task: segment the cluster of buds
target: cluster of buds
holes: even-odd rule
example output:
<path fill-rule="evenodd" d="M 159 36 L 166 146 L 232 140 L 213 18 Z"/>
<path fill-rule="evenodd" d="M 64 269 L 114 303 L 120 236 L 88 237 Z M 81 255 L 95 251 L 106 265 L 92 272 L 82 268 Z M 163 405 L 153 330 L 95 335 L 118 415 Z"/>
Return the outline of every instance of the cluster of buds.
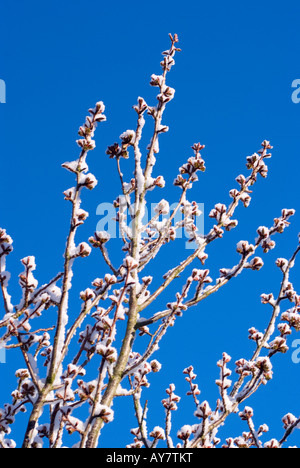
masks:
<path fill-rule="evenodd" d="M 258 448 L 262 448 L 262 442 L 259 440 L 261 436 L 269 431 L 268 425 L 264 424 L 259 426 L 258 430 L 255 430 L 254 425 L 252 419 L 254 415 L 253 409 L 247 405 L 243 410 L 238 414 L 242 421 L 247 421 L 250 431 L 248 432 L 243 432 L 242 436 L 235 438 L 230 438 L 226 439 L 226 444 L 223 445 L 222 448 L 250 448 L 254 446 Z"/>
<path fill-rule="evenodd" d="M 93 326 L 89 324 L 86 326 L 84 331 L 80 332 L 79 337 L 79 343 L 81 343 L 81 349 L 85 351 L 88 356 L 94 353 L 96 353 L 102 356 L 104 362 L 106 361 L 109 366 L 117 360 L 117 351 L 112 345 L 115 334 L 115 325 L 117 320 L 124 320 L 124 314 L 122 308 L 116 308 L 119 312 L 114 319 L 108 316 L 105 309 L 97 307 L 95 312 L 91 315 L 95 322 Z M 91 290 L 87 290 L 82 298 L 86 301 L 91 301 L 94 297 L 94 292 Z"/>
<path fill-rule="evenodd" d="M 146 189 L 149 191 L 153 190 L 155 187 L 164 188 L 166 184 L 164 177 L 160 175 L 159 177 L 153 178 L 149 177 L 147 180 Z"/>
<path fill-rule="evenodd" d="M 263 383 L 266 383 L 267 381 L 272 379 L 273 374 L 272 369 L 272 365 L 270 359 L 267 357 L 259 357 L 254 361 L 248 361 L 244 359 L 239 359 L 241 360 L 236 361 L 236 372 L 244 377 L 251 375 L 259 376 L 257 375 L 263 376 Z"/>
<path fill-rule="evenodd" d="M 107 148 L 106 153 L 111 159 L 118 158 L 116 159 L 122 158 L 127 159 L 129 158 L 128 147 L 133 145 L 136 137 L 135 131 L 133 130 L 127 130 L 120 135 L 121 144 L 120 146 L 117 142 Z"/>
<path fill-rule="evenodd" d="M 241 254 L 243 257 L 244 258 L 254 253 L 255 251 L 255 247 L 251 244 L 248 243 L 248 241 L 240 241 L 237 245 L 237 252 Z"/>
<path fill-rule="evenodd" d="M 248 420 L 253 418 L 254 412 L 252 408 L 247 406 L 246 406 L 243 411 L 239 413 L 239 417 L 244 421 L 248 421 Z"/>
<path fill-rule="evenodd" d="M 9 426 L 13 424 L 15 420 L 15 416 L 18 411 L 16 405 L 6 404 L 4 409 L 0 409 L 0 433 L 10 434 L 11 430 Z"/>
<path fill-rule="evenodd" d="M 273 148 L 268 140 L 264 140 L 261 145 L 263 147 L 258 152 L 253 154 L 252 156 L 248 156 L 246 165 L 248 169 L 252 171 L 251 176 L 251 185 L 253 185 L 257 179 L 257 175 L 260 174 L 264 178 L 266 178 L 268 174 L 268 168 L 264 160 L 269 158 L 273 155 L 268 151 Z"/>
<path fill-rule="evenodd" d="M 161 200 L 155 208 L 154 210 L 155 212 L 156 213 L 160 215 L 167 215 L 169 213 L 170 209 L 169 203 L 165 200 Z"/>
<path fill-rule="evenodd" d="M 97 102 L 95 108 L 89 110 L 90 116 L 87 116 L 85 124 L 79 128 L 78 134 L 84 138 L 77 140 L 77 144 L 81 147 L 83 151 L 87 151 L 95 149 L 95 142 L 96 141 L 92 140 L 98 122 L 102 122 L 106 120 L 104 113 L 105 107 L 102 101 Z"/>
<path fill-rule="evenodd" d="M 191 435 L 195 433 L 198 427 L 198 425 L 192 425 L 194 426 L 188 425 L 183 425 L 177 433 L 177 437 L 181 440 L 186 444 Z"/>
<path fill-rule="evenodd" d="M 185 200 L 182 205 L 181 210 L 184 216 L 183 222 L 179 222 L 175 225 L 180 227 L 182 223 L 186 233 L 189 238 L 189 242 L 195 241 L 199 243 L 203 242 L 203 237 L 198 234 L 198 229 L 195 223 L 196 217 L 201 215 L 202 213 L 198 206 L 198 205 L 195 201 L 191 202 Z"/>
<path fill-rule="evenodd" d="M 175 411 L 178 409 L 177 402 L 178 404 L 181 398 L 177 395 L 174 393 L 175 389 L 175 385 L 174 384 L 170 384 L 168 389 L 166 389 L 166 392 L 168 396 L 167 398 L 162 400 L 162 404 L 167 412 L 174 411 Z"/>
<path fill-rule="evenodd" d="M 95 299 L 95 293 L 92 289 L 88 288 L 85 290 L 80 292 L 80 299 L 84 301 L 86 304 L 89 301 L 93 301 L 91 300 Z"/>
<path fill-rule="evenodd" d="M 279 267 L 284 274 L 287 270 L 287 268 L 289 263 L 287 259 L 283 258 L 278 258 L 276 261 L 276 266 L 278 266 L 278 269 Z"/>
<path fill-rule="evenodd" d="M 138 286 L 137 296 L 139 305 L 143 303 L 150 295 L 150 291 L 147 289 L 148 287 L 151 283 L 153 279 L 153 277 L 151 276 L 147 276 L 142 278 L 142 284 Z"/>
<path fill-rule="evenodd" d="M 68 411 L 63 411 L 63 420 L 66 424 L 66 431 L 67 431 L 69 435 L 71 435 L 77 432 L 78 433 L 82 435 L 84 432 L 84 424 L 79 419 L 72 416 L 68 414 Z"/>
<path fill-rule="evenodd" d="M 89 241 L 95 248 L 99 248 L 109 241 L 110 239 L 110 234 L 104 231 L 98 231 L 94 233 L 94 237 L 91 237 L 90 236 Z"/>
<path fill-rule="evenodd" d="M 7 255 L 12 252 L 13 248 L 12 247 L 13 242 L 11 237 L 8 234 L 7 236 L 6 230 L 0 228 L 0 260 L 3 255 Z"/>
<path fill-rule="evenodd" d="M 101 355 L 104 359 L 106 361 L 110 364 L 112 364 L 116 361 L 118 356 L 116 348 L 115 349 L 112 345 L 111 347 L 112 342 L 110 338 L 107 339 L 102 341 L 96 345 L 96 350 L 97 354 Z"/>
<path fill-rule="evenodd" d="M 126 445 L 126 448 L 134 448 L 134 449 L 138 448 L 138 449 L 143 447 L 142 435 L 139 427 L 137 428 L 132 428 L 130 431 L 130 433 L 134 435 L 134 442 L 130 444 Z"/>
<path fill-rule="evenodd" d="M 217 365 L 220 369 L 220 379 L 216 380 L 216 384 L 220 387 L 220 391 L 223 397 L 224 397 L 224 393 L 227 389 L 231 387 L 232 383 L 233 382 L 227 378 L 231 376 L 232 372 L 231 370 L 227 368 L 227 364 L 231 361 L 231 358 L 227 353 L 223 353 L 222 359 L 217 362 Z"/>
<path fill-rule="evenodd" d="M 142 97 L 138 97 L 138 101 L 137 105 L 133 106 L 134 110 L 136 111 L 138 115 L 142 115 L 148 108 L 146 101 Z"/>
<path fill-rule="evenodd" d="M 90 214 L 86 211 L 82 209 L 78 208 L 75 212 L 72 221 L 72 225 L 76 228 L 81 225 L 82 225 L 89 215 Z M 67 197 L 65 198 L 71 201 L 69 197 L 68 199 Z"/>
<path fill-rule="evenodd" d="M 235 189 L 230 190 L 229 194 L 232 199 L 233 197 L 234 203 L 238 200 L 240 200 L 243 204 L 245 208 L 249 207 L 251 201 L 251 197 L 250 195 L 251 191 L 246 188 L 245 187 L 243 192 L 242 192 Z M 246 183 L 246 181 L 245 176 L 241 175 L 235 180 L 242 185 Z"/>
<path fill-rule="evenodd" d="M 198 181 L 197 171 L 205 172 L 206 168 L 205 166 L 205 162 L 202 158 L 200 151 L 205 148 L 205 145 L 201 145 L 200 143 L 197 143 L 192 146 L 194 152 L 194 156 L 189 158 L 187 162 L 179 168 L 180 173 L 174 181 L 174 185 L 182 187 L 183 189 L 192 188 L 192 183 Z"/>
<path fill-rule="evenodd" d="M 143 387 L 148 387 L 151 385 L 150 384 L 147 378 L 147 375 L 152 372 L 152 367 L 150 363 L 146 362 L 144 362 L 134 369 L 135 370 L 131 374 L 133 378 L 133 386 L 135 389 Z M 135 360 L 136 359 L 140 359 L 141 357 L 138 353 L 134 353 Z M 158 369 L 155 365 L 154 368 L 155 372 L 159 370 Z"/>
<path fill-rule="evenodd" d="M 206 420 L 208 418 L 212 415 L 212 411 L 208 402 L 206 401 L 205 401 L 198 405 L 197 409 L 194 413 L 194 416 L 200 419 Z"/>
<path fill-rule="evenodd" d="M 261 300 L 262 304 L 271 304 L 269 305 L 273 306 L 275 305 L 275 301 L 274 296 L 272 293 L 267 294 L 263 293 L 261 296 Z"/>
<path fill-rule="evenodd" d="M 284 312 L 281 316 L 281 320 L 288 323 L 289 326 L 297 331 L 300 331 L 300 306 L 298 303 L 298 305 Z"/>
<path fill-rule="evenodd" d="M 101 418 L 104 423 L 106 424 L 113 421 L 114 417 L 114 412 L 111 408 L 106 405 L 99 404 L 97 408 L 97 416 Z"/>
<path fill-rule="evenodd" d="M 243 432 L 242 436 L 241 436 L 234 438 L 230 438 L 226 439 L 226 444 L 223 445 L 222 448 L 231 448 L 229 449 L 237 448 L 241 449 L 250 448 L 254 445 L 253 438 L 252 434 L 249 432 Z"/>
<path fill-rule="evenodd" d="M 283 233 L 286 227 L 287 227 L 290 225 L 289 218 L 295 215 L 295 210 L 293 209 L 283 209 L 280 217 L 274 219 L 274 229 L 279 233 Z"/>
<path fill-rule="evenodd" d="M 36 395 L 36 390 L 35 386 L 30 379 L 30 375 L 27 369 L 18 369 L 15 374 L 16 376 L 19 380 L 18 386 L 18 390 L 14 391 L 12 394 L 12 396 L 14 400 L 14 405 L 18 402 L 25 400 L 27 400 L 31 401 Z"/>
<path fill-rule="evenodd" d="M 159 439 L 160 440 L 165 440 L 166 437 L 164 429 L 158 426 L 155 426 L 151 432 L 150 432 L 149 436 L 154 439 L 153 443 L 152 444 L 152 448 L 155 447 L 155 446 Z"/>
<path fill-rule="evenodd" d="M 274 352 L 272 353 L 286 353 L 289 349 L 288 345 L 287 347 L 287 342 L 285 337 L 281 336 L 278 336 L 271 342 L 269 344 L 270 349 Z"/>
<path fill-rule="evenodd" d="M 268 174 L 268 168 L 263 159 L 259 154 L 255 153 L 251 156 L 247 156 L 247 169 L 252 170 L 255 175 L 259 174 L 264 178 L 266 178 Z"/>
<path fill-rule="evenodd" d="M 211 277 L 209 275 L 210 271 L 207 269 L 203 270 L 199 269 L 193 269 L 191 276 L 189 277 L 189 281 L 194 281 L 199 283 L 199 286 L 203 286 L 203 285 L 212 283 L 213 281 Z"/>
<path fill-rule="evenodd" d="M 79 189 L 81 187 L 85 187 L 89 190 L 93 190 L 97 184 L 98 182 L 96 178 L 93 174 L 90 173 L 86 174 L 81 173 L 79 177 L 78 185 Z"/>
<path fill-rule="evenodd" d="M 270 231 L 267 227 L 263 226 L 262 226 L 257 229 L 258 236 L 256 240 L 256 243 L 260 243 L 264 253 L 268 253 L 270 250 L 274 249 L 276 245 L 274 241 L 270 239 Z"/>
<path fill-rule="evenodd" d="M 217 222 L 219 227 L 223 227 L 228 231 L 232 230 L 234 228 L 238 225 L 238 221 L 230 219 L 230 218 L 227 213 L 227 209 L 226 205 L 220 203 L 214 206 L 216 207 L 210 212 L 209 217 L 212 218 L 216 219 Z"/>
<path fill-rule="evenodd" d="M 157 96 L 157 100 L 163 105 L 167 103 L 173 99 L 175 94 L 175 89 L 165 85 L 162 85 L 161 87 L 161 91 Z M 152 81 L 150 83 L 151 84 L 154 82 Z M 153 80 L 153 74 L 152 76 L 152 80 Z M 165 131 L 160 131 L 163 132 Z"/>
<path fill-rule="evenodd" d="M 111 159 L 118 158 L 123 157 L 121 158 L 127 159 L 129 158 L 129 154 L 126 147 L 126 149 L 125 149 L 117 143 L 114 143 L 114 144 L 108 147 L 106 151 L 106 153 Z"/>
<path fill-rule="evenodd" d="M 185 380 L 189 383 L 190 387 L 190 390 L 185 394 L 193 396 L 196 405 L 198 406 L 199 402 L 197 397 L 201 394 L 199 393 L 201 393 L 199 389 L 198 384 L 194 383 L 194 381 L 197 377 L 195 373 L 194 374 L 194 370 L 193 366 L 188 366 L 190 367 L 185 368 L 183 372 L 186 375 Z"/>
<path fill-rule="evenodd" d="M 273 367 L 269 358 L 267 357 L 258 357 L 255 362 L 255 366 L 263 377 L 263 383 L 265 383 L 273 378 L 273 373 L 272 369 Z"/>
<path fill-rule="evenodd" d="M 245 268 L 251 269 L 254 271 L 259 271 L 264 265 L 264 264 L 263 260 L 259 257 L 255 257 L 248 263 L 246 263 Z"/>
<path fill-rule="evenodd" d="M 19 277 L 19 282 L 22 289 L 27 293 L 31 293 L 36 289 L 38 284 L 37 280 L 33 277 L 32 270 L 33 272 L 36 268 L 35 259 L 33 256 L 29 256 L 22 259 L 21 262 L 25 267 L 25 269 L 24 273 L 20 274 Z"/>
<path fill-rule="evenodd" d="M 263 333 L 259 332 L 255 327 L 252 327 L 248 330 L 249 334 L 249 339 L 254 341 L 258 344 L 260 343 L 264 336 Z"/>
<path fill-rule="evenodd" d="M 123 265 L 124 266 L 126 270 L 130 271 L 136 269 L 138 267 L 138 263 L 134 258 L 129 255 L 127 255 L 124 260 Z"/>
<path fill-rule="evenodd" d="M 85 383 L 81 378 L 77 382 L 79 389 L 77 393 L 81 401 L 89 401 L 91 404 L 94 398 L 96 387 L 95 381 Z"/>
<path fill-rule="evenodd" d="M 74 258 L 83 257 L 81 258 L 87 257 L 89 256 L 91 252 L 91 248 L 86 242 L 82 242 L 77 246 L 71 254 L 70 257 L 76 259 Z"/>
<path fill-rule="evenodd" d="M 171 45 L 170 49 L 163 52 L 162 54 L 164 57 L 163 61 L 160 64 L 164 72 L 166 71 L 170 71 L 171 68 L 175 63 L 174 57 L 176 52 L 180 52 L 181 50 L 180 48 L 176 47 L 176 45 L 179 41 L 178 36 L 177 34 L 171 35 L 173 34 L 169 34 L 170 39 L 171 41 Z"/>
<path fill-rule="evenodd" d="M 289 413 L 283 417 L 282 421 L 284 425 L 284 429 L 287 430 L 288 430 L 292 427 L 299 423 L 299 419 L 294 416 L 293 414 Z"/>

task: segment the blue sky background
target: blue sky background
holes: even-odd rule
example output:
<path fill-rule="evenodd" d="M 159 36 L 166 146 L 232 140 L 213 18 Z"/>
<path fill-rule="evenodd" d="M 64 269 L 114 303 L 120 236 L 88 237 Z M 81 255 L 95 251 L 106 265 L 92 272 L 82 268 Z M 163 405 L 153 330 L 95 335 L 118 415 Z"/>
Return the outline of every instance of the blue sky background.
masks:
<path fill-rule="evenodd" d="M 106 147 L 115 142 L 123 131 L 136 127 L 136 116 L 132 108 L 139 95 L 155 106 L 155 91 L 148 85 L 151 73 L 160 74 L 161 52 L 169 47 L 168 33 L 178 33 L 182 50 L 168 78 L 168 84 L 176 89 L 175 99 L 168 105 L 162 122 L 170 127 L 169 133 L 162 135 L 156 175 L 163 174 L 168 184 L 165 190 L 156 192 L 157 201 L 164 197 L 176 202 L 178 191 L 171 185 L 180 165 L 192 154 L 191 145 L 199 141 L 206 145 L 203 155 L 208 171 L 194 187 L 191 199 L 205 204 L 206 216 L 217 202 L 229 203 L 228 191 L 236 187 L 235 176 L 247 172 L 244 158 L 259 149 L 262 141 L 267 138 L 274 146 L 268 179 L 258 181 L 250 208 L 238 210 L 239 227 L 209 248 L 207 266 L 215 279 L 220 267 L 231 267 L 239 260 L 234 248 L 240 239 L 254 240 L 258 225 L 270 226 L 283 208 L 299 208 L 300 105 L 292 102 L 292 82 L 300 77 L 299 2 L 287 1 L 280 5 L 270 1 L 228 2 L 165 1 L 161 4 L 133 1 L 111 2 L 73 0 L 44 2 L 28 0 L 7 2 L 1 6 L 0 29 L 1 52 L 0 79 L 6 80 L 7 104 L 0 104 L 1 144 L 0 225 L 14 238 L 14 252 L 7 265 L 14 277 L 10 283 L 15 303 L 19 303 L 18 275 L 22 270 L 19 260 L 27 255 L 35 255 L 38 267 L 36 276 L 42 285 L 62 269 L 62 258 L 69 222 L 70 204 L 63 200 L 62 192 L 74 184 L 73 177 L 59 166 L 64 162 L 78 157 L 77 130 L 84 121 L 88 109 L 101 99 L 105 102 L 107 120 L 96 131 L 96 149 L 89 155 L 89 167 L 100 183 L 95 190 L 84 194 L 82 207 L 91 214 L 79 233 L 78 241 L 86 240 L 94 231 L 99 220 L 95 210 L 99 203 L 113 201 L 120 191 L 113 162 L 105 154 Z M 298 211 L 288 231 L 276 238 L 277 249 L 263 257 L 266 267 L 259 273 L 247 271 L 221 291 L 179 319 L 162 342 L 157 357 L 163 365 L 161 373 L 150 376 L 151 387 L 143 394 L 149 401 L 149 428 L 164 424 L 164 410 L 160 403 L 170 382 L 175 383 L 177 393 L 183 397 L 174 419 L 174 434 L 182 425 L 195 423 L 193 403 L 184 394 L 188 389 L 181 371 L 192 363 L 197 374 L 202 400 L 207 399 L 213 408 L 218 395 L 214 382 L 218 375 L 217 361 L 225 350 L 233 357 L 232 370 L 238 357 L 250 358 L 254 346 L 247 339 L 249 327 L 253 326 L 264 331 L 271 309 L 260 304 L 260 293 L 278 292 L 281 275 L 274 263 L 277 257 L 290 257 L 296 246 L 300 215 Z M 288 411 L 299 417 L 300 366 L 293 363 L 291 349 L 286 356 L 276 356 L 274 360 L 274 380 L 247 402 L 254 407 L 256 426 L 266 422 L 271 429 L 265 440 L 283 435 L 281 419 Z M 137 426 L 131 402 L 118 400 L 113 407 L 119 415 L 114 424 L 105 428 L 101 442 L 104 447 L 122 446 L 133 441 L 128 428 Z M 77 261 L 75 272 L 73 305 L 79 309 L 78 295 L 95 277 L 103 275 L 104 264 L 96 251 L 89 259 Z M 160 285 L 161 275 L 186 254 L 181 243 L 182 249 L 167 247 L 155 263 L 156 281 Z M 14 387 L 9 375 L 19 357 L 17 352 L 7 354 L 7 365 L 1 365 L 1 401 L 7 400 Z M 239 435 L 247 427 L 234 415 L 218 434 L 223 437 Z M 158 302 L 151 312 L 163 309 L 177 291 L 176 285 Z M 120 258 L 117 241 L 112 242 L 115 264 Z M 290 440 L 291 445 L 300 443 L 299 431 Z M 295 288 L 300 270 L 299 265 L 293 271 Z M 206 232 L 211 227 L 211 219 L 205 219 Z M 288 344 L 298 337 L 295 333 Z"/>

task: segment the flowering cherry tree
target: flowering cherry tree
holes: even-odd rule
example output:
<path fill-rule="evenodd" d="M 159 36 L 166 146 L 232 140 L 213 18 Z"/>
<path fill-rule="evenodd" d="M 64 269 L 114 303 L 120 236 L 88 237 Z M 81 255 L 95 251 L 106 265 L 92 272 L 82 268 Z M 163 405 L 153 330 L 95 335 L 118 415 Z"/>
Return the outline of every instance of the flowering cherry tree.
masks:
<path fill-rule="evenodd" d="M 176 325 L 177 318 L 222 288 L 246 269 L 257 271 L 264 267 L 263 259 L 258 256 L 259 249 L 266 253 L 275 247 L 275 236 L 284 232 L 294 214 L 294 209 L 283 209 L 271 227 L 257 226 L 257 238 L 237 243 L 238 262 L 230 268 L 221 268 L 219 278 L 212 279 L 206 265 L 208 255 L 205 248 L 236 228 L 238 222 L 234 217 L 236 209 L 240 204 L 247 208 L 251 201 L 252 189 L 258 178 L 267 176 L 271 144 L 265 140 L 257 152 L 246 158 L 247 174 L 236 177 L 237 187 L 230 190 L 231 204 L 218 203 L 208 214 L 214 224 L 207 234 L 197 231 L 196 220 L 200 213 L 197 203 L 189 199 L 189 191 L 206 168 L 202 153 L 205 145 L 193 143 L 190 157 L 180 168 L 174 184 L 178 189 L 178 202 L 173 210 L 164 198 L 156 205 L 155 214 L 149 222 L 144 223 L 148 192 L 166 187 L 164 177 L 153 175 L 157 163 L 160 137 L 169 130 L 162 121 L 165 108 L 174 97 L 175 90 L 167 84 L 168 74 L 175 63 L 175 54 L 179 52 L 177 35 L 170 35 L 171 47 L 163 53 L 162 74 L 151 76 L 150 85 L 157 90 L 157 105 L 151 106 L 140 96 L 134 108 L 137 118 L 136 128 L 122 133 L 119 141 L 108 147 L 107 155 L 116 162 L 116 169 L 120 178 L 121 194 L 114 202 L 121 234 L 122 260 L 121 265 L 113 265 L 109 250 L 110 233 L 97 231 L 86 242 L 76 243 L 77 231 L 89 215 L 81 206 L 81 194 L 84 189 L 93 190 L 97 183 L 96 177 L 88 171 L 87 156 L 95 147 L 94 135 L 97 125 L 106 120 L 104 103 L 99 102 L 91 109 L 79 131 L 78 145 L 81 151 L 77 160 L 63 163 L 63 168 L 72 173 L 76 184 L 63 193 L 72 208 L 62 270 L 46 284 L 39 286 L 35 276 L 35 257 L 29 256 L 21 260 L 23 272 L 18 276 L 23 298 L 17 306 L 9 292 L 10 274 L 7 269 L 8 257 L 13 251 L 13 241 L 4 229 L 0 229 L 0 282 L 4 309 L 0 322 L 0 347 L 8 351 L 17 347 L 23 360 L 22 368 L 15 370 L 16 387 L 11 394 L 11 401 L 0 403 L 0 444 L 2 448 L 14 448 L 13 427 L 18 425 L 18 413 L 27 411 L 28 419 L 23 438 L 23 448 L 47 447 L 57 448 L 70 446 L 69 434 L 77 434 L 76 448 L 93 448 L 101 446 L 100 438 L 105 425 L 114 421 L 113 401 L 119 395 L 133 401 L 137 423 L 128 436 L 127 448 L 154 448 L 158 445 L 170 448 L 222 447 L 227 448 L 258 447 L 279 448 L 284 447 L 290 435 L 300 424 L 300 419 L 291 414 L 283 415 L 283 434 L 280 440 L 271 439 L 263 445 L 260 437 L 270 429 L 264 424 L 254 427 L 252 407 L 246 406 L 247 400 L 273 377 L 272 358 L 279 353 L 286 354 L 288 335 L 300 329 L 300 298 L 289 279 L 300 249 L 299 241 L 289 259 L 279 258 L 276 263 L 282 274 L 278 295 L 263 294 L 260 300 L 271 308 L 270 318 L 264 332 L 251 327 L 248 335 L 254 346 L 253 354 L 235 361 L 235 370 L 230 356 L 225 351 L 217 363 L 221 375 L 216 382 L 219 392 L 217 403 L 199 400 L 200 392 L 192 364 L 183 371 L 187 384 L 187 393 L 194 401 L 197 424 L 189 424 L 190 416 L 182 427 L 172 430 L 172 413 L 177 410 L 180 399 L 171 382 L 162 403 L 165 413 L 165 426 L 147 427 L 147 412 L 151 403 L 143 404 L 143 392 L 149 385 L 150 374 L 161 371 L 161 365 L 154 355 L 169 327 Z M 75 260 L 89 256 L 98 248 L 108 269 L 80 292 L 81 304 L 77 311 L 70 310 L 69 298 Z M 166 243 L 176 243 L 177 232 L 183 225 L 194 249 L 165 274 L 159 287 L 151 289 L 153 277 L 152 262 Z M 218 439 L 218 430 L 233 412 L 245 422 L 246 431 L 239 438 Z M 152 315 L 147 310 L 176 279 L 180 287 L 163 309 Z M 145 155 L 141 153 L 141 142 L 146 114 L 154 123 L 154 130 Z M 50 307 L 57 311 L 56 326 L 42 327 L 37 323 Z M 129 181 L 125 181 L 121 165 L 132 163 L 134 177 Z M 183 221 L 173 223 L 178 212 L 183 212 Z M 186 280 L 177 280 L 184 271 L 188 274 Z M 143 352 L 136 352 L 137 340 L 143 348 Z M 76 353 L 70 351 L 72 342 L 76 343 Z M 121 321 L 126 323 L 125 329 L 119 326 Z M 124 214 L 127 209 L 131 219 Z"/>

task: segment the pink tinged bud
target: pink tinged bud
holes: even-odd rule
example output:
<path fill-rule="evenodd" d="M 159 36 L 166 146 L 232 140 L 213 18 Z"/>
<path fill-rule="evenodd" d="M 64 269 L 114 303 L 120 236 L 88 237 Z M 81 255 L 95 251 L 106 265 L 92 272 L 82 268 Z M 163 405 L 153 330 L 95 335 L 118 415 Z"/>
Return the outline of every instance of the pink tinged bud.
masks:
<path fill-rule="evenodd" d="M 252 418 L 253 418 L 254 413 L 252 408 L 247 406 L 246 406 L 243 411 L 239 413 L 240 418 L 243 420 L 248 420 Z"/>
<path fill-rule="evenodd" d="M 248 255 L 254 252 L 255 251 L 255 247 L 251 244 L 248 243 L 248 241 L 240 241 L 237 245 L 237 252 L 243 255 L 244 256 Z"/>
<path fill-rule="evenodd" d="M 85 187 L 90 190 L 93 190 L 96 186 L 98 183 L 97 179 L 96 178 L 93 174 L 90 173 L 86 175 L 82 174 L 81 175 L 79 178 L 79 183 L 80 185 Z"/>
<path fill-rule="evenodd" d="M 168 214 L 170 209 L 169 204 L 166 200 L 161 200 L 157 206 L 155 208 L 155 212 L 158 214 Z"/>
<path fill-rule="evenodd" d="M 96 144 L 94 140 L 82 139 L 78 140 L 76 142 L 78 145 L 80 147 L 85 151 L 93 150 L 96 146 Z"/>
<path fill-rule="evenodd" d="M 124 261 L 124 266 L 129 270 L 130 270 L 134 269 L 138 267 L 138 264 L 135 259 L 134 260 L 131 256 L 127 256 Z"/>
<path fill-rule="evenodd" d="M 149 436 L 157 440 L 165 440 L 165 433 L 163 429 L 161 427 L 157 426 L 150 432 Z"/>
<path fill-rule="evenodd" d="M 194 414 L 196 417 L 205 419 L 211 415 L 212 413 L 211 409 L 207 401 L 204 401 L 202 404 L 198 405 L 198 407 Z"/>
<path fill-rule="evenodd" d="M 106 274 L 104 280 L 105 278 L 105 282 L 109 285 L 115 284 L 117 283 L 117 279 L 114 275 L 108 274 Z"/>

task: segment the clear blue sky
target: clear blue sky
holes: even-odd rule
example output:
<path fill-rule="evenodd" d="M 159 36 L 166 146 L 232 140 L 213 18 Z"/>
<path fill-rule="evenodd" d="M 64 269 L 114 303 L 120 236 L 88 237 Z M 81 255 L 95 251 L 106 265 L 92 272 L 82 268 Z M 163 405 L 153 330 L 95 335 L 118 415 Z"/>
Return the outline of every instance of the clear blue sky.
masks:
<path fill-rule="evenodd" d="M 78 148 L 75 143 L 78 128 L 83 122 L 89 108 L 102 99 L 106 106 L 107 122 L 97 129 L 96 138 L 97 149 L 90 154 L 89 165 L 100 183 L 92 193 L 85 193 L 82 207 L 91 213 L 77 240 L 86 240 L 94 231 L 99 220 L 95 212 L 99 203 L 112 201 L 120 193 L 113 162 L 104 154 L 107 146 L 114 143 L 122 132 L 135 126 L 135 112 L 131 109 L 140 95 L 155 106 L 155 94 L 148 84 L 152 73 L 160 74 L 161 51 L 169 47 L 168 33 L 178 33 L 182 50 L 169 76 L 169 84 L 176 89 L 175 99 L 168 106 L 163 123 L 170 127 L 169 133 L 162 136 L 158 173 L 164 174 L 168 185 L 164 192 L 158 192 L 157 197 L 176 201 L 176 191 L 171 187 L 178 168 L 191 154 L 190 146 L 197 141 L 207 145 L 203 154 L 208 170 L 194 189 L 193 199 L 205 204 L 206 217 L 216 202 L 229 203 L 228 191 L 236 187 L 235 176 L 246 172 L 245 157 L 258 150 L 263 139 L 269 139 L 274 146 L 268 180 L 259 180 L 250 208 L 238 210 L 239 228 L 209 249 L 208 267 L 215 279 L 219 268 L 233 266 L 237 260 L 235 245 L 241 239 L 254 240 L 258 225 L 270 226 L 283 208 L 299 208 L 300 137 L 300 106 L 291 101 L 293 80 L 300 78 L 299 2 L 289 1 L 280 4 L 269 1 L 237 2 L 165 1 L 161 4 L 134 1 L 114 2 L 72 0 L 43 2 L 30 0 L 7 2 L 1 6 L 0 29 L 1 52 L 0 79 L 6 80 L 7 104 L 0 104 L 1 144 L 0 224 L 14 239 L 14 252 L 7 265 L 16 278 L 10 282 L 17 304 L 19 300 L 17 276 L 21 271 L 20 258 L 35 254 L 38 267 L 37 274 L 40 284 L 46 282 L 60 270 L 69 220 L 70 205 L 63 200 L 62 192 L 73 184 L 72 176 L 59 167 L 63 162 L 77 158 Z M 162 373 L 150 376 L 151 387 L 143 397 L 149 399 L 149 426 L 163 425 L 164 411 L 159 401 L 165 397 L 164 389 L 173 381 L 182 397 L 187 389 L 182 370 L 190 364 L 194 366 L 203 400 L 207 399 L 213 407 L 218 396 L 214 380 L 219 377 L 216 362 L 226 350 L 235 359 L 251 357 L 253 346 L 247 339 L 249 327 L 254 326 L 264 331 L 271 310 L 260 304 L 260 293 L 278 292 L 280 276 L 274 263 L 277 257 L 290 257 L 296 244 L 300 215 L 297 211 L 290 229 L 277 239 L 277 249 L 264 257 L 265 267 L 260 273 L 249 272 L 181 318 L 162 343 L 157 356 L 163 366 Z M 254 407 L 256 426 L 266 422 L 272 429 L 268 437 L 280 437 L 282 433 L 281 417 L 289 411 L 299 416 L 300 365 L 293 364 L 290 351 L 274 360 L 275 378 L 248 403 Z M 132 405 L 126 410 L 118 400 L 114 409 L 120 408 L 121 419 L 104 431 L 103 445 L 109 447 L 129 443 L 128 427 L 136 427 Z M 82 281 L 74 280 L 74 306 L 78 305 L 78 291 L 89 286 L 91 280 L 102 274 L 103 264 L 95 252 L 91 258 L 79 262 L 76 270 Z M 195 422 L 192 403 L 184 396 L 174 420 L 174 429 Z M 0 365 L 0 372 L 7 383 L 6 390 L 1 383 L 1 400 L 13 390 L 8 374 L 18 356 L 15 352 L 7 355 L 7 365 Z M 237 436 L 247 428 L 232 417 L 229 428 L 219 434 Z M 156 265 L 158 273 L 163 273 L 171 255 L 168 249 Z M 295 288 L 300 272 L 299 267 L 294 270 Z M 186 338 L 183 348 L 177 346 L 182 335 Z M 300 444 L 300 432 L 290 442 Z M 162 300 L 157 306 L 158 311 L 166 305 Z M 206 231 L 212 222 L 206 218 Z M 167 300 L 173 300 L 174 287 Z"/>

